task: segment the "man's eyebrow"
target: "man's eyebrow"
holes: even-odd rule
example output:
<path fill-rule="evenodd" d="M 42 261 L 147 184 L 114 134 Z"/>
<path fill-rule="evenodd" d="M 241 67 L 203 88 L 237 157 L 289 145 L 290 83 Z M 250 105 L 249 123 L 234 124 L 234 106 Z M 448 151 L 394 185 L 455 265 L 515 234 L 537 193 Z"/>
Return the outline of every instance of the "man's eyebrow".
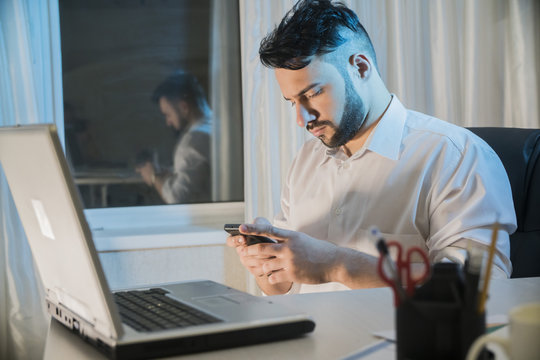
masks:
<path fill-rule="evenodd" d="M 320 85 L 320 83 L 316 82 L 318 83 L 313 83 L 309 85 L 299 92 L 295 97 L 299 97 L 303 95 L 308 91 L 314 87 Z M 283 96 L 285 100 L 289 101 L 292 99 L 287 98 L 284 96 Z"/>

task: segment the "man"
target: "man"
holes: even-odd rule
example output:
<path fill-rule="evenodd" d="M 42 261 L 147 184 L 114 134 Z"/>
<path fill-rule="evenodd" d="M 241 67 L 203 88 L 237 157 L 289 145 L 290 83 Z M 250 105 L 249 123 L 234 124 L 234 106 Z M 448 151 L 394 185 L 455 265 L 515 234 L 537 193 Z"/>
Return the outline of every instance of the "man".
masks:
<path fill-rule="evenodd" d="M 165 202 L 169 204 L 176 203 L 202 203 L 211 201 L 211 183 L 210 160 L 211 134 L 211 118 L 212 114 L 205 97 L 203 89 L 193 75 L 183 72 L 177 72 L 160 84 L 153 93 L 152 100 L 157 103 L 165 118 L 166 124 L 179 133 L 179 139 L 174 151 L 173 168 L 172 173 L 163 172 L 159 173 L 149 160 L 137 169 L 146 184 L 155 188 Z"/>
<path fill-rule="evenodd" d="M 343 5 L 326 0 L 314 1 L 301 0 L 286 15 L 278 27 L 262 41 L 259 52 L 262 63 L 273 69 L 283 95 L 295 107 L 298 126 L 304 126 L 316 138 L 304 144 L 292 164 L 282 191 L 281 211 L 272 225 L 265 219 L 256 219 L 255 224 L 244 224 L 239 228 L 242 234 L 259 234 L 277 239 L 279 243 L 246 246 L 242 236 L 228 237 L 227 244 L 236 248 L 242 263 L 256 278 L 258 284 L 265 294 L 276 294 L 384 286 L 376 271 L 378 253 L 368 234 L 368 229 L 375 224 L 388 240 L 399 241 L 404 247 L 419 246 L 426 250 L 431 262 L 445 261 L 464 262 L 467 247 L 472 245 L 486 248 L 490 241 L 492 225 L 497 219 L 500 224 L 494 270 L 500 276 L 510 276 L 509 235 L 517 228 L 510 187 L 505 170 L 494 151 L 469 131 L 426 115 L 405 109 L 396 96 L 389 93 L 379 75 L 374 50 L 369 37 L 353 12 Z M 424 266 L 414 263 L 413 270 L 418 273 Z"/>

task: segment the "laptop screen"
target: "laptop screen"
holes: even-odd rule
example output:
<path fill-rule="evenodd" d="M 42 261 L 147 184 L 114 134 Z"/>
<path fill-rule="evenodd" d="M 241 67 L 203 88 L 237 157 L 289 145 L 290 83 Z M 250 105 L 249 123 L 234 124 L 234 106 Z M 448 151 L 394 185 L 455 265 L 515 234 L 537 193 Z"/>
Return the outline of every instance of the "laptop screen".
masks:
<path fill-rule="evenodd" d="M 56 304 L 60 303 L 93 324 L 95 328 L 103 334 L 115 338 L 121 337 L 122 329 L 117 312 L 108 310 L 115 307 L 82 209 L 81 202 L 62 150 L 55 125 L 50 124 L 42 124 L 0 128 L 0 161 L 5 174 L 34 258 L 47 293 L 48 300 Z"/>

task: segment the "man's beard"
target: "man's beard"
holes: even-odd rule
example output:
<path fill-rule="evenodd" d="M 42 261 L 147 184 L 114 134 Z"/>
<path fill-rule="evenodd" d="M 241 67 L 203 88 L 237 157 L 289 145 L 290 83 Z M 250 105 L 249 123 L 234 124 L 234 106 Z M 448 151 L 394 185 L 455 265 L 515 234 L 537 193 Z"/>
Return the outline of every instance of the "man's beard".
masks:
<path fill-rule="evenodd" d="M 341 120 L 338 126 L 333 122 L 328 120 L 316 120 L 312 121 L 306 125 L 306 129 L 309 130 L 323 125 L 332 128 L 335 132 L 333 136 L 328 139 L 324 135 L 319 138 L 323 143 L 325 145 L 330 148 L 336 148 L 344 145 L 354 138 L 364 122 L 365 116 L 365 108 L 361 99 L 354 90 L 350 81 L 351 80 L 346 80 L 345 106 Z"/>
<path fill-rule="evenodd" d="M 179 127 L 178 129 L 174 127 L 172 129 L 174 133 L 177 138 L 181 136 L 187 128 L 188 123 L 188 119 L 183 116 L 179 108 L 175 108 L 175 111 L 179 120 Z"/>

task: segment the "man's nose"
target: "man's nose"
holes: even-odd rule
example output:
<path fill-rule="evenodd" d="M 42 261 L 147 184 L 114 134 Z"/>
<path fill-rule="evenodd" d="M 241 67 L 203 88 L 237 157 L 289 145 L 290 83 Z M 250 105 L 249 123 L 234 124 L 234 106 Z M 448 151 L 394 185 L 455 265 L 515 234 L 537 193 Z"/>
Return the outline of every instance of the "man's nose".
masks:
<path fill-rule="evenodd" d="M 297 117 L 297 122 L 298 126 L 303 127 L 305 127 L 307 123 L 311 121 L 316 119 L 315 115 L 310 113 L 306 107 L 299 103 L 298 103 L 296 107 Z"/>

